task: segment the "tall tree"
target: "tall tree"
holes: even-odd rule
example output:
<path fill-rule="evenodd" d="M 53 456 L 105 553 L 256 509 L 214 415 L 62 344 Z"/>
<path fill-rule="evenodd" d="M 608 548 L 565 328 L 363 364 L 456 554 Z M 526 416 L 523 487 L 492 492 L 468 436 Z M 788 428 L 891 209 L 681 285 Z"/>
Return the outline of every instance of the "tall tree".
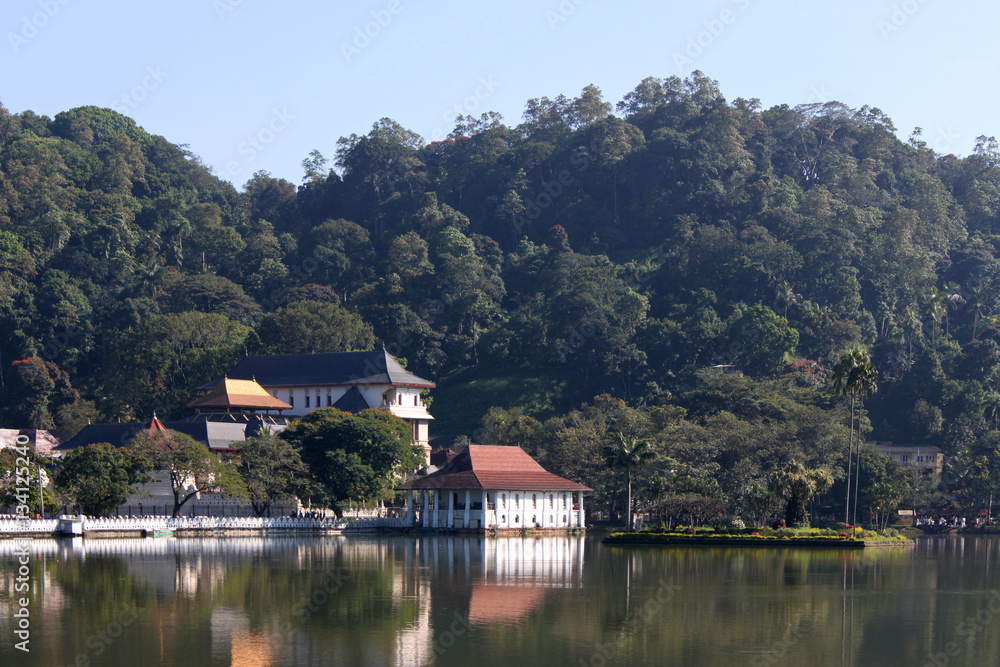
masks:
<path fill-rule="evenodd" d="M 238 464 L 241 473 L 247 485 L 249 499 L 255 515 L 262 516 L 268 511 L 273 500 L 296 493 L 305 482 L 308 472 L 298 451 L 286 441 L 274 434 L 267 431 L 257 436 L 248 438 L 239 445 Z"/>
<path fill-rule="evenodd" d="M 852 458 L 855 439 L 855 415 L 857 399 L 878 391 L 878 374 L 870 359 L 869 353 L 862 348 L 855 348 L 843 353 L 835 367 L 832 379 L 833 388 L 837 393 L 850 399 L 851 431 L 847 463 L 845 507 L 845 524 L 850 522 Z M 861 430 L 859 421 L 857 429 L 857 442 L 858 456 L 860 461 Z M 857 490 L 855 486 L 855 502 L 854 515 L 856 520 L 856 506 Z"/>
<path fill-rule="evenodd" d="M 614 442 L 604 447 L 604 458 L 608 467 L 614 469 L 624 469 L 626 481 L 626 513 L 628 530 L 634 530 L 632 499 L 632 492 L 633 470 L 646 465 L 656 458 L 656 454 L 652 449 L 648 441 L 625 435 L 620 432 L 616 434 Z"/>
<path fill-rule="evenodd" d="M 77 507 L 86 515 L 103 515 L 109 513 L 124 503 L 135 491 L 135 485 L 153 481 L 144 469 L 144 460 L 129 449 L 116 447 L 107 443 L 97 443 L 73 450 L 65 458 L 55 478 L 55 486 L 66 498 L 65 506 Z"/>
<path fill-rule="evenodd" d="M 202 493 L 218 493 L 238 497 L 247 497 L 247 485 L 235 465 L 224 463 L 204 445 L 179 432 L 168 430 L 158 432 L 144 431 L 135 436 L 128 446 L 133 454 L 145 470 L 155 470 L 165 475 L 170 484 L 174 501 L 172 516 L 177 517 L 183 505 Z"/>
<path fill-rule="evenodd" d="M 414 473 L 423 462 L 423 452 L 412 444 L 412 430 L 406 422 L 381 409 L 365 410 L 356 415 L 333 408 L 322 408 L 309 413 L 282 432 L 282 438 L 298 448 L 315 484 L 324 500 L 339 513 L 347 500 L 368 501 L 380 501 L 391 495 L 399 476 Z"/>

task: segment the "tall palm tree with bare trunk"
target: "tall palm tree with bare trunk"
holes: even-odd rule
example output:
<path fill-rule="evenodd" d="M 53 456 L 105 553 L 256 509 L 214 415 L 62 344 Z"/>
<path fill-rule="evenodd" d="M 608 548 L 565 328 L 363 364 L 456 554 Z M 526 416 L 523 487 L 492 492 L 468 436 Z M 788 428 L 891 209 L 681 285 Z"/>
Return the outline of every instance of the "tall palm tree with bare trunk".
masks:
<path fill-rule="evenodd" d="M 851 523 L 850 503 L 851 499 L 851 481 L 853 456 L 855 449 L 855 425 L 857 421 L 857 459 L 855 487 L 855 501 L 854 516 L 856 521 L 859 475 L 860 471 L 861 437 L 860 419 L 856 420 L 856 412 L 857 400 L 877 391 L 878 374 L 867 351 L 859 347 L 844 352 L 835 367 L 832 379 L 833 388 L 839 394 L 850 398 L 850 433 L 847 466 L 847 485 L 845 503 L 845 523 Z"/>

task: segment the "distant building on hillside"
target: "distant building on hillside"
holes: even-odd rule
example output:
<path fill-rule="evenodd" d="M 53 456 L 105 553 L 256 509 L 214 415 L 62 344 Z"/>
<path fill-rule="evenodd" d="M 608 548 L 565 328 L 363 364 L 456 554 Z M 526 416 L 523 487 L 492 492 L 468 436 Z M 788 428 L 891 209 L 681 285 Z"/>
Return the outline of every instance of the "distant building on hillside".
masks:
<path fill-rule="evenodd" d="M 905 465 L 914 466 L 926 472 L 942 473 L 944 465 L 944 455 L 939 447 L 924 445 L 897 445 L 890 442 L 876 444 L 877 451 Z"/>
<path fill-rule="evenodd" d="M 382 408 L 411 424 L 413 443 L 421 445 L 429 457 L 429 423 L 432 418 L 421 398 L 421 391 L 435 388 L 435 383 L 408 372 L 385 349 L 365 352 L 248 356 L 243 358 L 221 379 L 206 384 L 198 388 L 209 393 L 226 379 L 254 380 L 272 396 L 290 405 L 284 412 L 290 416 L 303 416 L 321 407 L 333 407 L 353 413 L 370 408 Z"/>
<path fill-rule="evenodd" d="M 545 530 L 585 529 L 583 494 L 593 489 L 548 472 L 524 451 L 516 446 L 469 445 L 439 469 L 426 475 L 416 475 L 399 487 L 409 491 L 408 514 L 411 525 L 423 528 L 460 529 L 477 531 L 534 529 Z"/>

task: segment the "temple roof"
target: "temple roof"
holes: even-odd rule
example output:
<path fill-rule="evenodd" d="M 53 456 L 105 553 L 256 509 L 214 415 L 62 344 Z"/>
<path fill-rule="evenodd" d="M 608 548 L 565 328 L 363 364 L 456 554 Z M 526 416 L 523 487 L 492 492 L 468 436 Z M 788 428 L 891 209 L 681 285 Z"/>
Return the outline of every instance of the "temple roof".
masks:
<path fill-rule="evenodd" d="M 160 426 L 185 434 L 206 445 L 212 450 L 237 448 L 245 440 L 246 423 L 225 423 L 206 421 L 172 422 L 162 423 L 157 420 Z M 143 431 L 152 430 L 149 423 L 120 423 L 116 424 L 93 424 L 85 426 L 78 434 L 53 451 L 62 454 L 83 446 L 104 442 L 120 447 L 127 445 L 136 435 Z"/>
<path fill-rule="evenodd" d="M 352 387 L 334 403 L 333 407 L 346 412 L 356 414 L 371 407 L 357 388 L 358 387 Z"/>
<path fill-rule="evenodd" d="M 592 489 L 547 471 L 524 451 L 516 446 L 469 445 L 439 470 L 423 476 L 414 476 L 399 488 L 417 490 L 454 489 L 529 491 L 591 491 Z"/>
<path fill-rule="evenodd" d="M 253 379 L 247 380 L 233 379 L 226 377 L 214 387 L 205 395 L 189 403 L 187 407 L 198 408 L 229 408 L 259 410 L 290 410 L 292 406 L 272 396 Z"/>
<path fill-rule="evenodd" d="M 324 386 L 337 386 L 367 384 L 387 384 L 396 386 L 435 387 L 434 383 L 408 372 L 384 349 L 374 351 L 334 353 L 251 356 L 244 357 L 226 375 L 230 378 L 249 380 L 253 379 L 265 387 Z M 211 390 L 224 380 L 219 379 L 201 386 L 200 390 Z"/>

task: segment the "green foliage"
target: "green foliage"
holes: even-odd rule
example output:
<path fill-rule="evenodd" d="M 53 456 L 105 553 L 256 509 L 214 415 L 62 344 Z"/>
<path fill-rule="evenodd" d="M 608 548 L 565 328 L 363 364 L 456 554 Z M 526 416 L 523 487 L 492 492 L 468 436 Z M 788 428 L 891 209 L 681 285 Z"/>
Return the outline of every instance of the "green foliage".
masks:
<path fill-rule="evenodd" d="M 201 493 L 219 493 L 239 498 L 247 496 L 247 485 L 234 464 L 224 463 L 204 445 L 181 433 L 168 430 L 160 432 L 142 431 L 129 442 L 128 448 L 138 467 L 144 470 L 156 471 L 167 476 L 170 483 L 174 499 L 172 516 L 176 517 L 185 503 Z"/>
<path fill-rule="evenodd" d="M 40 489 L 39 480 L 39 468 L 43 471 L 43 481 L 52 479 L 48 467 L 51 463 L 48 457 L 39 456 L 33 447 L 28 446 L 27 467 L 22 453 L 10 447 L 0 449 L 0 507 L 8 508 L 9 513 L 14 514 L 18 505 L 27 504 L 29 518 L 41 513 L 43 504 L 46 516 L 58 512 L 59 505 L 48 484 Z M 17 472 L 24 472 L 28 474 L 19 476 Z"/>
<path fill-rule="evenodd" d="M 110 343 L 110 353 L 105 357 L 101 383 L 111 403 L 105 411 L 128 419 L 149 417 L 156 411 L 161 417 L 172 418 L 187 414 L 186 404 L 196 397 L 195 387 L 225 373 L 244 352 L 248 328 L 221 315 L 193 311 L 178 314 L 154 315 L 132 329 L 118 334 Z"/>
<path fill-rule="evenodd" d="M 786 521 L 788 525 L 807 523 L 806 505 L 811 498 L 825 492 L 832 486 L 833 478 L 830 472 L 824 469 L 806 469 L 800 462 L 792 461 L 781 470 L 774 473 L 768 478 L 768 487 L 774 494 L 784 499 L 786 506 Z"/>
<path fill-rule="evenodd" d="M 281 354 L 342 352 L 368 350 L 375 346 L 375 338 L 370 326 L 359 317 L 335 303 L 312 301 L 302 301 L 293 303 L 265 316 L 256 330 L 255 351 L 260 354 Z"/>
<path fill-rule="evenodd" d="M 55 479 L 55 486 L 63 496 L 65 506 L 78 508 L 86 515 L 105 515 L 124 503 L 135 490 L 135 485 L 152 481 L 144 469 L 145 461 L 131 450 L 125 448 L 119 449 L 108 443 L 98 443 L 79 448 L 69 453 L 64 459 Z"/>
<path fill-rule="evenodd" d="M 282 432 L 282 438 L 298 448 L 314 483 L 318 499 L 338 510 L 347 500 L 370 501 L 390 498 L 400 475 L 406 475 L 416 471 L 423 463 L 423 452 L 411 443 L 411 429 L 407 423 L 384 410 L 372 408 L 355 415 L 332 408 L 323 408 L 314 411 L 294 423 Z"/>
<path fill-rule="evenodd" d="M 240 472 L 247 485 L 247 493 L 256 516 L 262 516 L 267 512 L 271 502 L 276 499 L 302 492 L 308 472 L 298 451 L 283 439 L 269 432 L 264 432 L 257 436 L 248 438 L 239 445 L 238 465 Z"/>
<path fill-rule="evenodd" d="M 16 423 L 32 428 L 55 428 L 53 413 L 61 407 L 72 403 L 79 398 L 79 393 L 72 386 L 68 375 L 52 362 L 34 357 L 16 361 L 11 364 L 12 376 L 5 392 L 5 402 L 8 413 L 7 417 L 12 423 Z"/>
<path fill-rule="evenodd" d="M 611 425 L 570 464 L 556 456 L 576 436 L 568 415 L 600 421 L 593 397 L 607 394 L 633 410 L 683 405 L 690 415 L 674 423 L 684 442 L 652 427 L 654 449 L 682 464 L 692 480 L 713 479 L 730 507 L 793 456 L 811 465 L 855 472 L 861 438 L 934 444 L 969 463 L 955 477 L 963 503 L 984 504 L 978 445 L 998 423 L 984 397 L 1000 394 L 1000 169 L 995 140 L 982 136 L 967 157 L 935 154 L 917 134 L 904 143 L 881 110 L 832 102 L 762 108 L 758 100 L 727 100 L 716 81 L 697 71 L 688 77 L 645 78 L 613 108 L 592 85 L 577 95 L 529 100 L 520 126 L 507 126 L 496 113 L 461 118 L 447 140 L 428 143 L 388 118 L 338 140 L 333 172 L 317 150 L 305 157 L 302 187 L 258 171 L 239 190 L 213 176 L 195 156 L 111 110 L 83 106 L 49 118 L 29 112 L 0 115 L 0 381 L 5 426 L 50 425 L 74 400 L 27 388 L 11 361 L 34 358 L 53 363 L 105 419 L 181 415 L 199 384 L 219 376 L 244 352 L 304 352 L 370 348 L 382 342 L 417 374 L 442 380 L 435 408 L 438 432 L 472 433 L 491 408 L 523 408 L 532 419 L 560 421 L 530 439 L 549 461 L 594 482 L 600 504 L 612 502 L 614 484 L 599 458 Z M 853 420 L 820 386 L 779 387 L 770 380 L 786 363 L 815 363 L 814 379 L 831 373 L 841 351 L 863 347 L 879 377 L 879 393 L 853 394 Z M 643 502 L 659 503 L 653 479 L 669 476 L 652 466 L 637 479 Z M 744 384 L 705 380 L 705 369 L 721 364 L 749 377 Z"/>

